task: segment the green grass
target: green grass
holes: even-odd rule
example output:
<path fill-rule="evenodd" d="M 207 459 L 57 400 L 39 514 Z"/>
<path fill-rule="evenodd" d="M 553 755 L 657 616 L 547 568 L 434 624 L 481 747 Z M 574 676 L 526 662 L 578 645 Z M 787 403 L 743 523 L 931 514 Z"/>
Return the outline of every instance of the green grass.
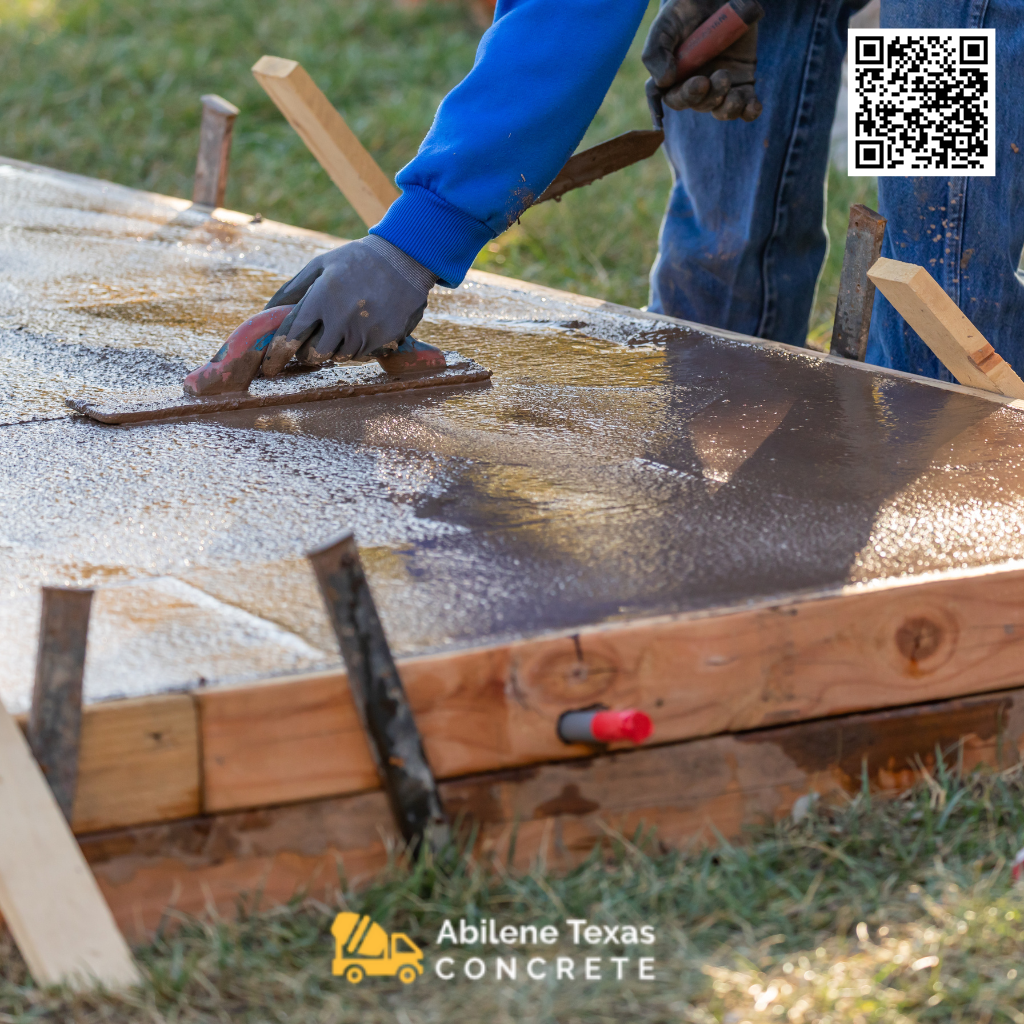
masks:
<path fill-rule="evenodd" d="M 264 52 L 300 59 L 384 169 L 392 175 L 413 156 L 440 99 L 470 68 L 481 29 L 467 0 L 395 4 L 382 0 L 219 0 L 168 0 L 159 4 L 127 0 L 0 0 L 0 154 L 160 192 L 190 198 L 202 93 L 218 92 L 239 106 L 226 206 L 345 236 L 360 236 L 365 228 L 251 76 L 249 68 Z M 647 301 L 647 279 L 670 182 L 668 164 L 659 156 L 533 211 L 481 253 L 477 267 L 636 306 Z M 873 201 L 872 182 L 831 172 L 828 226 L 834 240 L 811 321 L 811 338 L 828 338 L 849 202 Z M 643 28 L 586 138 L 588 144 L 649 123 L 642 87 L 646 74 L 639 59 Z"/>
<path fill-rule="evenodd" d="M 1024 893 L 1010 881 L 1010 863 L 1024 836 L 1024 777 L 1016 770 L 1002 775 L 939 773 L 900 798 L 881 800 L 863 794 L 843 805 L 751 831 L 744 843 L 680 854 L 659 852 L 651 837 L 622 838 L 569 874 L 489 872 L 453 850 L 409 868 L 396 864 L 369 889 L 355 893 L 340 885 L 336 907 L 309 901 L 273 912 L 243 914 L 240 920 L 186 920 L 137 952 L 147 983 L 124 999 L 35 990 L 10 944 L 0 950 L 0 1021 L 171 1023 L 276 1021 L 276 1024 L 480 1021 L 567 1024 L 628 1020 L 637 1024 L 778 1021 L 865 1024 L 877 1022 L 1013 1022 L 1024 1020 Z M 437 931 L 445 918 L 494 917 L 505 923 L 560 924 L 573 915 L 601 924 L 652 924 L 658 934 L 654 946 L 624 948 L 622 956 L 655 955 L 655 980 L 544 983 L 442 982 L 432 976 Z M 358 988 L 330 975 L 330 921 L 339 907 L 365 912 L 389 928 L 404 930 L 426 948 L 427 974 L 408 988 L 390 980 L 367 979 Z M 564 944 L 557 952 L 581 958 L 587 952 Z"/>

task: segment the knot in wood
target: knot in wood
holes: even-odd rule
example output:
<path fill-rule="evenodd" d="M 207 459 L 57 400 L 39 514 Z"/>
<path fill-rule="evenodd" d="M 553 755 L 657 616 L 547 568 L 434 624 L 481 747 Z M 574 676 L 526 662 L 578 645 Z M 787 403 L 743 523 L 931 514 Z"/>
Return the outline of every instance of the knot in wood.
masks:
<path fill-rule="evenodd" d="M 937 652 L 943 640 L 943 628 L 931 619 L 923 617 L 915 617 L 906 620 L 897 630 L 896 641 L 900 653 L 912 663 L 916 664 L 926 660 Z"/>

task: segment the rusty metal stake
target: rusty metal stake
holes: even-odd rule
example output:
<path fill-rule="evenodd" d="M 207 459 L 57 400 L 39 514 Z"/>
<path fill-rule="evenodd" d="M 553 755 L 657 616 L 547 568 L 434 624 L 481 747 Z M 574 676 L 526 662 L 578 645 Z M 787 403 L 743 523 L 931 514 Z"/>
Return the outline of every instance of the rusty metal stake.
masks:
<path fill-rule="evenodd" d="M 200 142 L 195 175 L 193 198 L 193 203 L 215 207 L 222 207 L 224 201 L 233 128 L 239 109 L 228 101 L 214 94 L 208 94 L 201 97 L 203 110 L 200 133 Z"/>
<path fill-rule="evenodd" d="M 887 219 L 862 204 L 851 206 L 830 353 L 861 361 L 865 358 L 875 290 L 875 286 L 867 277 L 867 271 L 879 258 Z"/>
<path fill-rule="evenodd" d="M 66 819 L 70 822 L 77 785 L 82 708 L 82 687 L 92 590 L 42 587 L 42 608 L 35 679 L 27 733 L 29 744 Z"/>
<path fill-rule="evenodd" d="M 421 738 L 385 636 L 360 560 L 354 536 L 350 530 L 336 541 L 307 554 L 316 575 L 346 666 L 352 696 L 362 721 L 378 771 L 402 835 L 415 851 L 424 840 L 434 851 L 447 842 L 450 834 L 434 776 L 424 753 Z"/>

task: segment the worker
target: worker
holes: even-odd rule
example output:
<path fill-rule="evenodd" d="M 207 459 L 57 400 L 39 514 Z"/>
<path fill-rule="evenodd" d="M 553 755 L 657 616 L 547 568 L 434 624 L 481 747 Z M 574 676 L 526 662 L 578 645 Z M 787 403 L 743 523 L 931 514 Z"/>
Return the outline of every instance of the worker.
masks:
<path fill-rule="evenodd" d="M 696 75 L 676 82 L 674 51 L 719 6 L 722 0 L 668 0 L 651 25 L 642 56 L 665 109 L 665 148 L 675 176 L 651 275 L 650 310 L 795 346 L 804 344 L 818 276 L 826 254 L 824 187 L 849 16 L 867 0 L 762 0 L 765 18 Z M 498 0 L 494 25 L 483 35 L 471 73 L 445 97 L 416 156 L 396 177 L 402 193 L 366 237 L 317 257 L 275 295 L 269 305 L 300 303 L 280 328 L 272 350 L 298 351 L 306 363 L 366 357 L 392 348 L 419 323 L 433 285 L 458 286 L 483 246 L 512 225 L 554 178 L 581 140 L 607 91 L 645 12 L 647 0 Z M 881 178 L 880 211 L 889 221 L 883 255 L 926 266 L 997 349 L 1024 371 L 1024 288 L 1014 275 L 1024 239 L 1024 180 L 1009 142 L 1023 138 L 1021 104 L 998 103 L 999 174 L 994 178 Z M 883 0 L 884 27 L 997 27 L 997 75 L 1009 82 L 1024 59 L 1024 25 L 1020 0 Z M 948 373 L 882 297 L 877 295 L 867 361 L 948 380 Z"/>

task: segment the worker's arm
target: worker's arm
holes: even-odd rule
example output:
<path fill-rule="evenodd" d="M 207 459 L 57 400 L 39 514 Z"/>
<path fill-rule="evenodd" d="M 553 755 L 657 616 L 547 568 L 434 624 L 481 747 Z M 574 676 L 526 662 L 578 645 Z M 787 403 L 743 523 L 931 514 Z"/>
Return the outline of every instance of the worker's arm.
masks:
<path fill-rule="evenodd" d="M 510 226 L 554 178 L 576 148 L 597 111 L 633 39 L 647 5 L 646 0 L 499 0 L 494 25 L 483 35 L 472 71 L 443 101 L 416 157 L 396 177 L 402 193 L 371 232 L 384 238 L 433 271 L 444 285 L 459 285 L 483 245 Z"/>
<path fill-rule="evenodd" d="M 511 225 L 553 179 L 576 148 L 599 107 L 629 47 L 647 6 L 647 0 L 498 0 L 494 25 L 482 37 L 472 71 L 443 101 L 417 155 L 396 177 L 402 193 L 367 238 L 323 255 L 279 291 L 269 305 L 299 303 L 279 329 L 264 363 L 271 373 L 293 354 L 304 362 L 320 362 L 335 355 L 364 358 L 412 330 L 422 314 L 428 291 L 435 281 L 454 287 L 462 281 L 482 246 Z"/>

